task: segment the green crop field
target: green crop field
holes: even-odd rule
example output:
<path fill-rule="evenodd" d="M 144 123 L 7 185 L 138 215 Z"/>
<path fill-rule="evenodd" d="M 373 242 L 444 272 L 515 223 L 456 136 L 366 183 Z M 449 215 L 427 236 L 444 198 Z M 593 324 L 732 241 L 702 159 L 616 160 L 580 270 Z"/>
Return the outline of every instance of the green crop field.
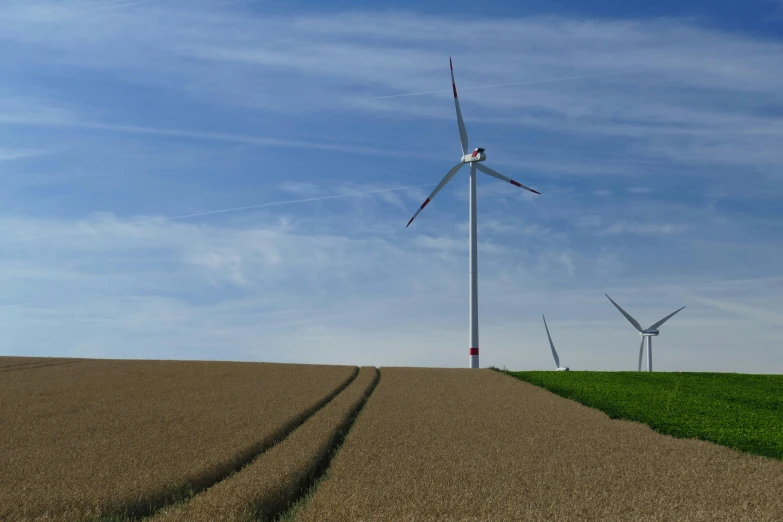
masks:
<path fill-rule="evenodd" d="M 756 375 L 724 373 L 604 372 L 585 372 L 522 371 L 508 373 L 512 376 L 604 412 L 611 418 L 621 418 L 645 423 L 658 432 L 684 438 L 697 438 L 751 453 L 783 460 L 783 375 Z"/>

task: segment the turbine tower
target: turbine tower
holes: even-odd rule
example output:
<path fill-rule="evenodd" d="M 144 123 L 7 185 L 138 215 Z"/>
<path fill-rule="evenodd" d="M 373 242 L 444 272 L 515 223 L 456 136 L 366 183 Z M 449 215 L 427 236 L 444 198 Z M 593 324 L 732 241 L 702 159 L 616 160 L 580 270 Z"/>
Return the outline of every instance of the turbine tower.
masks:
<path fill-rule="evenodd" d="M 556 371 L 570 371 L 569 367 L 560 367 L 559 357 L 554 346 L 544 315 L 542 313 L 542 318 L 543 318 L 549 342 L 551 349 L 556 365 Z"/>
<path fill-rule="evenodd" d="M 513 180 L 480 163 L 486 160 L 485 148 L 475 148 L 472 153 L 468 155 L 468 137 L 464 123 L 458 99 L 453 70 L 453 65 L 450 57 L 451 76 L 462 154 L 459 162 L 453 167 L 447 173 L 429 196 L 415 213 L 406 226 L 406 229 L 416 217 L 435 196 L 457 173 L 466 164 L 470 164 L 469 214 L 470 230 L 470 258 L 469 262 L 470 280 L 470 325 L 469 329 L 470 341 L 469 348 L 470 368 L 479 368 L 478 315 L 477 249 L 477 218 L 476 195 L 476 174 L 477 170 L 501 180 L 532 192 L 536 194 L 540 193 Z"/>
<path fill-rule="evenodd" d="M 637 330 L 641 336 L 641 340 L 638 364 L 638 371 L 641 371 L 645 339 L 647 340 L 647 368 L 648 372 L 652 372 L 652 336 L 659 336 L 658 328 L 663 325 L 666 321 L 686 307 L 684 306 L 655 323 L 646 329 L 642 329 L 640 323 L 624 310 L 606 294 L 605 294 L 612 303 L 628 320 Z"/>

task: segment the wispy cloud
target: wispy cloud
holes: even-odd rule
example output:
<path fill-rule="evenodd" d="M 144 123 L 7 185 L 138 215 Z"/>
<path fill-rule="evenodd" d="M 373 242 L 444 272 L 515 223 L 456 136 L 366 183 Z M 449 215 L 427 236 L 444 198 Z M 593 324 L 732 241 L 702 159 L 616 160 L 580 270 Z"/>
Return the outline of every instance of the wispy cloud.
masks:
<path fill-rule="evenodd" d="M 9 161 L 26 158 L 34 157 L 45 153 L 46 151 L 34 149 L 16 149 L 0 148 L 0 162 Z"/>
<path fill-rule="evenodd" d="M 468 90 L 485 89 L 502 87 L 526 85 L 532 85 L 544 83 L 553 83 L 562 81 L 566 81 L 587 79 L 621 75 L 621 72 L 616 74 L 593 76 L 577 76 L 539 80 L 486 85 L 475 86 L 464 88 L 460 88 L 460 91 Z M 414 93 L 407 93 L 375 97 L 374 99 L 383 99 L 422 95 L 447 92 L 451 93 L 453 89 L 441 89 L 439 90 L 418 92 Z"/>
<path fill-rule="evenodd" d="M 599 234 L 605 235 L 626 234 L 635 234 L 652 236 L 656 235 L 677 234 L 685 232 L 687 228 L 686 224 L 664 223 L 652 223 L 624 222 L 623 221 L 614 223 L 607 227 L 600 230 Z"/>
<path fill-rule="evenodd" d="M 692 301 L 735 314 L 756 321 L 781 326 L 783 326 L 783 314 L 768 310 L 754 307 L 735 302 L 718 299 L 692 294 L 682 294 Z"/>
<path fill-rule="evenodd" d="M 59 117 L 52 119 L 47 118 L 48 113 L 43 113 L 6 118 L 5 123 L 24 125 L 71 128 L 169 137 L 259 145 L 263 146 L 308 149 L 332 152 L 388 156 L 392 157 L 398 155 L 399 151 L 376 147 L 354 146 L 325 141 L 293 140 L 229 133 L 206 132 L 164 128 L 84 121 L 63 110 L 63 114 L 70 114 L 73 118 L 63 119 Z M 423 153 L 412 152 L 413 157 L 429 157 Z"/>
<path fill-rule="evenodd" d="M 173 221 L 243 211 L 260 209 L 277 206 L 328 200 L 359 196 L 363 196 L 379 194 L 384 200 L 389 202 L 388 198 L 383 198 L 388 193 L 408 190 L 415 188 L 435 185 L 433 184 L 411 186 L 380 189 L 358 192 L 350 191 L 343 194 L 335 194 L 301 199 L 270 202 L 247 206 L 215 210 L 177 216 L 162 217 L 162 216 L 147 218 L 130 222 L 129 225 L 135 225 L 158 224 L 164 221 Z M 321 192 L 312 184 L 288 184 L 285 188 L 290 191 L 316 193 Z M 45 239 L 47 236 L 33 235 L 12 237 L 0 242 L 0 244 Z M 394 204 L 398 204 L 399 200 L 391 200 Z"/>
<path fill-rule="evenodd" d="M 453 50 L 468 122 L 505 120 L 512 125 L 568 133 L 621 136 L 643 156 L 706 164 L 725 162 L 768 169 L 781 163 L 779 143 L 782 131 L 779 119 L 764 112 L 783 103 L 782 44 L 703 27 L 676 20 L 574 20 L 553 15 L 503 20 L 481 17 L 472 22 L 476 32 L 494 36 Z M 263 31 L 256 30 L 262 21 L 245 2 L 217 6 L 203 2 L 191 3 L 185 17 L 178 3 L 126 5 L 79 19 L 72 12 L 95 11 L 99 4 L 81 1 L 66 10 L 54 2 L 35 5 L 12 1 L 0 17 L 5 40 L 19 45 L 36 43 L 37 61 L 102 70 L 178 90 L 201 99 L 273 111 L 372 111 L 385 116 L 405 114 L 453 120 L 450 106 L 412 97 L 369 101 L 375 91 L 419 92 L 448 89 L 445 60 L 458 32 L 452 18 L 399 12 L 385 13 L 364 12 L 299 16 L 263 14 Z M 105 129 L 237 140 L 246 138 L 231 135 L 114 125 Z M 286 146 L 316 146 L 308 141 L 250 137 L 253 143 Z M 482 63 L 482 78 L 473 81 L 465 64 Z M 480 94 L 479 86 L 508 84 L 489 97 Z M 536 53 L 519 54 L 510 50 L 535 45 Z M 584 78 L 556 83 L 536 83 L 550 78 Z M 349 147 L 340 150 L 361 152 L 363 147 Z"/>
<path fill-rule="evenodd" d="M 449 236 L 417 235 L 407 238 L 351 238 L 346 235 L 312 235 L 303 224 L 296 231 L 272 224 L 244 230 L 166 221 L 138 225 L 106 215 L 72 223 L 0 219 L 0 228 L 48 231 L 54 239 L 0 254 L 0 269 L 5 290 L 3 352 L 17 353 L 14 347 L 24 338 L 27 353 L 137 357 L 219 358 L 374 364 L 424 364 L 462 366 L 459 343 L 463 336 L 466 237 L 461 233 Z M 481 246 L 482 302 L 487 360 L 518 367 L 549 367 L 544 344 L 533 341 L 540 325 L 523 319 L 556 306 L 551 318 L 565 347 L 579 330 L 579 347 L 592 343 L 603 347 L 592 351 L 591 360 L 574 353 L 575 362 L 585 368 L 622 368 L 632 366 L 633 353 L 624 358 L 623 346 L 630 344 L 611 308 L 599 306 L 604 288 L 584 287 L 574 279 L 587 259 L 571 249 L 539 250 L 533 257 L 512 244 L 500 249 L 484 241 Z M 721 342 L 701 329 L 691 332 L 685 326 L 711 316 L 693 303 L 716 305 L 693 297 L 704 291 L 706 283 L 675 287 L 694 296 L 681 295 L 690 312 L 668 328 L 660 367 L 682 369 L 668 351 L 687 341 L 690 351 Z M 648 292 L 653 281 L 647 278 L 644 285 L 626 285 L 617 296 L 611 284 L 609 291 L 643 318 L 671 308 L 671 297 Z M 603 251 L 596 269 L 611 272 L 614 281 L 622 265 L 614 252 Z M 566 278 L 571 282 L 566 289 L 552 289 L 546 281 Z M 563 328 L 562 321 L 578 317 L 595 322 L 589 327 L 578 322 Z M 388 352 L 382 339 L 387 337 L 403 344 Z M 57 330 L 58 346 L 40 332 Z M 649 310 L 634 305 L 640 294 Z M 725 292 L 730 281 L 722 280 L 716 288 Z M 775 363 L 763 358 L 766 370 Z M 739 287 L 748 288 L 748 282 L 736 281 Z M 329 356 L 339 344 L 338 357 Z M 133 253 L 134 263 L 124 261 Z"/>
<path fill-rule="evenodd" d="M 609 220 L 599 215 L 589 215 L 580 217 L 576 224 L 579 228 L 593 230 L 600 236 L 608 236 L 626 234 L 633 234 L 647 236 L 682 234 L 689 230 L 689 225 L 685 223 L 676 223 L 651 221 L 647 222 L 631 221 L 620 219 Z"/>

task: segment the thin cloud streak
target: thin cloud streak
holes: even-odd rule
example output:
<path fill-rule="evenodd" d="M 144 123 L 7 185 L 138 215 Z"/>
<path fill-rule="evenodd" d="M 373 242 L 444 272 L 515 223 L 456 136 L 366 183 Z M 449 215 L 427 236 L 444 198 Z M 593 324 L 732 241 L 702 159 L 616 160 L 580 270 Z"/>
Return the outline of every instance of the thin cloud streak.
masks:
<path fill-rule="evenodd" d="M 154 135 L 216 141 L 240 143 L 269 146 L 299 148 L 370 155 L 396 157 L 400 155 L 398 150 L 345 145 L 334 143 L 319 142 L 303 140 L 292 140 L 230 133 L 208 132 L 118 124 L 112 124 L 84 121 L 23 119 L 19 118 L 1 122 L 8 125 L 38 126 L 60 128 L 75 128 L 103 130 L 148 135 Z M 413 153 L 405 153 L 422 158 L 434 158 L 439 156 Z"/>
<path fill-rule="evenodd" d="M 720 299 L 717 299 L 685 292 L 680 292 L 680 294 L 693 301 L 744 317 L 755 321 L 783 327 L 783 315 L 773 311 L 745 305 L 737 302 L 732 302 Z"/>
<path fill-rule="evenodd" d="M 86 9 L 84 11 L 75 13 L 75 16 L 79 17 L 83 17 L 110 11 L 130 9 L 148 4 L 156 3 L 156 0 L 132 0 L 126 1 L 120 0 L 116 2 L 108 2 L 104 5 Z"/>
<path fill-rule="evenodd" d="M 178 216 L 164 217 L 147 220 L 129 222 L 128 226 L 157 223 L 168 221 L 187 219 L 197 217 L 254 209 L 291 204 L 310 202 L 342 198 L 391 192 L 423 187 L 435 186 L 435 183 L 415 185 L 344 194 L 324 196 L 295 200 L 288 200 L 273 202 L 241 207 L 230 208 Z M 30 236 L 0 241 L 0 244 L 7 244 L 52 237 L 48 235 L 39 235 L 37 236 Z"/>
<path fill-rule="evenodd" d="M 580 76 L 558 78 L 545 80 L 541 80 L 517 82 L 467 87 L 460 87 L 459 91 L 471 90 L 489 88 L 494 88 L 507 86 L 528 85 L 577 80 L 609 77 L 626 75 L 631 73 L 615 73 L 611 74 Z M 438 90 L 426 91 L 376 97 L 371 99 L 385 99 L 430 94 L 448 92 L 452 92 L 452 89 L 440 89 Z"/>
<path fill-rule="evenodd" d="M 403 190 L 422 187 L 427 187 L 437 185 L 434 183 L 424 184 L 393 188 L 375 190 L 371 191 L 352 193 L 348 194 L 324 196 L 295 200 L 289 200 L 235 208 L 218 210 L 173 217 L 165 218 L 165 220 L 175 220 L 231 212 L 289 204 L 326 200 L 356 196 L 390 192 Z"/>

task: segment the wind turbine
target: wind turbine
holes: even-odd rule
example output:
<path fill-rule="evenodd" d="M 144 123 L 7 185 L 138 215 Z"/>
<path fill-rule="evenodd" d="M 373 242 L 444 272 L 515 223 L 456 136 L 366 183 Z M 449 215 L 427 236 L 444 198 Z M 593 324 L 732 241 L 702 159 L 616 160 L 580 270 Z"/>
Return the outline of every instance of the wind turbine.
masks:
<path fill-rule="evenodd" d="M 540 193 L 513 180 L 480 163 L 486 160 L 485 148 L 475 148 L 472 153 L 468 155 L 468 137 L 460 109 L 454 77 L 452 61 L 450 57 L 450 64 L 453 92 L 462 152 L 460 160 L 455 166 L 451 168 L 409 221 L 406 228 L 435 196 L 457 173 L 465 164 L 470 164 L 469 215 L 470 225 L 470 259 L 469 263 L 470 277 L 470 325 L 469 329 L 470 341 L 469 351 L 470 363 L 470 368 L 478 368 L 479 364 L 477 272 L 477 218 L 476 195 L 476 170 L 537 194 Z"/>
<path fill-rule="evenodd" d="M 542 313 L 542 317 L 544 321 L 545 327 L 554 359 L 556 364 L 556 371 L 570 371 L 569 367 L 560 367 L 559 357 L 555 349 L 545 318 Z"/>
<path fill-rule="evenodd" d="M 641 325 L 629 314 L 624 310 L 606 294 L 605 294 L 612 303 L 638 331 L 642 337 L 640 346 L 638 366 L 638 371 L 641 371 L 645 339 L 647 339 L 647 368 L 648 372 L 652 372 L 652 346 L 651 337 L 659 335 L 658 328 L 663 325 L 666 321 L 686 307 L 684 306 L 655 323 L 646 329 L 642 329 Z"/>

